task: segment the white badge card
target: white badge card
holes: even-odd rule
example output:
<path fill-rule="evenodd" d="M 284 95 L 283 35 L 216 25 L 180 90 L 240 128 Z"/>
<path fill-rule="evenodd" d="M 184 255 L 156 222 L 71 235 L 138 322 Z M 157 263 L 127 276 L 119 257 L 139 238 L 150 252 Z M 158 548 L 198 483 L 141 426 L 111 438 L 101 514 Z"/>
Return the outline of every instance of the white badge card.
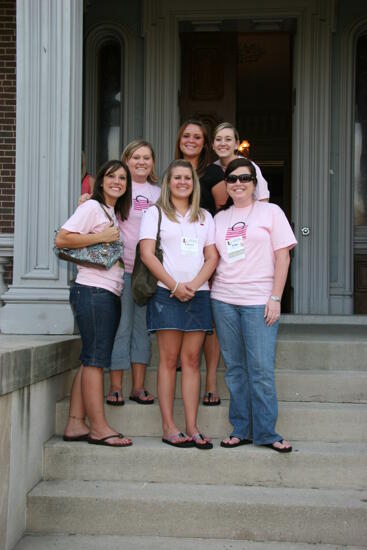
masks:
<path fill-rule="evenodd" d="M 226 239 L 226 246 L 228 258 L 230 263 L 233 263 L 243 259 L 246 257 L 244 241 L 242 236 L 232 237 L 233 238 Z"/>
<path fill-rule="evenodd" d="M 181 251 L 181 255 L 188 256 L 198 256 L 198 238 L 194 238 L 182 236 L 181 239 L 181 245 L 180 247 Z"/>

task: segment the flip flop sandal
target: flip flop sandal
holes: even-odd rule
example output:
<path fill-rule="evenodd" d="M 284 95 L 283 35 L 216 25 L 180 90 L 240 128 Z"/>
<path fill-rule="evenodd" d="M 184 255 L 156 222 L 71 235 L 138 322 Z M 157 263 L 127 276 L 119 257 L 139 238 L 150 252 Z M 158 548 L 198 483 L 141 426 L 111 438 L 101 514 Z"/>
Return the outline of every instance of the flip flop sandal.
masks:
<path fill-rule="evenodd" d="M 162 442 L 169 445 L 180 448 L 187 448 L 195 446 L 195 445 L 191 438 L 186 434 L 182 432 L 180 432 L 164 438 L 162 438 Z M 176 441 L 174 440 L 178 438 L 182 438 L 180 439 L 186 438 L 186 440 L 182 441 Z"/>
<path fill-rule="evenodd" d="M 281 448 L 277 447 L 274 446 L 274 443 L 278 443 L 284 444 L 284 440 L 279 440 L 281 441 L 277 441 L 271 444 L 266 444 L 262 446 L 267 447 L 279 453 L 288 453 L 292 452 L 292 446 L 288 447 Z"/>
<path fill-rule="evenodd" d="M 206 392 L 203 397 L 203 402 L 201 403 L 205 406 L 216 406 L 220 405 L 221 401 L 221 400 L 218 393 L 216 392 Z"/>
<path fill-rule="evenodd" d="M 230 436 L 230 440 L 234 439 L 238 439 L 240 440 L 236 443 L 230 444 L 232 443 L 226 443 L 223 441 L 221 441 L 220 446 L 226 448 L 234 448 L 243 445 L 251 444 L 253 443 L 252 440 L 246 439 L 241 439 L 235 436 Z"/>
<path fill-rule="evenodd" d="M 191 437 L 193 441 L 196 448 L 203 450 L 208 450 L 213 448 L 213 444 L 204 436 L 200 433 L 197 433 L 192 436 Z M 198 442 L 203 441 L 203 444 Z"/>
<path fill-rule="evenodd" d="M 71 436 L 63 435 L 63 440 L 67 442 L 74 442 L 83 441 L 87 441 L 89 437 L 89 433 L 84 434 L 75 436 Z"/>
<path fill-rule="evenodd" d="M 106 400 L 106 404 L 113 406 L 123 406 L 125 403 L 121 392 L 120 391 L 116 391 L 114 392 L 110 392 Z M 116 401 L 109 399 L 109 397 L 113 397 L 117 400 L 114 400 Z"/>
<path fill-rule="evenodd" d="M 149 394 L 146 389 L 142 389 L 142 390 L 137 391 L 130 395 L 129 399 L 143 405 L 149 405 L 154 404 L 154 397 L 150 399 L 142 399 L 143 396 L 148 398 Z"/>
<path fill-rule="evenodd" d="M 116 434 L 112 434 L 103 438 L 99 439 L 92 438 L 88 437 L 88 442 L 89 444 L 105 446 L 110 447 L 114 447 L 118 448 L 123 447 L 128 447 L 132 445 L 132 441 L 122 444 L 113 444 L 108 442 L 108 440 L 115 438 L 122 439 L 124 439 L 124 436 L 120 433 Z"/>

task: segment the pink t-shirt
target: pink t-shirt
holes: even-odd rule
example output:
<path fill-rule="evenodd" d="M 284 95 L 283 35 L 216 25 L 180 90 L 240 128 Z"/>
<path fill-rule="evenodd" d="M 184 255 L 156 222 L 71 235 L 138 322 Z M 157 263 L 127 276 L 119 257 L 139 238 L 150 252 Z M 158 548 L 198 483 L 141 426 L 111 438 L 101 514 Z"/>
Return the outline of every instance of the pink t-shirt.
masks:
<path fill-rule="evenodd" d="M 293 248 L 297 242 L 293 232 L 283 211 L 276 204 L 255 201 L 252 206 L 241 208 L 232 207 L 217 214 L 214 219 L 216 244 L 220 257 L 211 290 L 211 297 L 230 304 L 241 305 L 261 305 L 266 304 L 272 292 L 275 262 L 274 251 L 283 248 Z M 243 239 L 239 246 L 231 248 L 230 244 L 235 244 L 237 238 Z"/>
<path fill-rule="evenodd" d="M 255 189 L 254 196 L 255 200 L 260 200 L 269 199 L 270 195 L 267 182 L 263 176 L 261 170 L 257 164 L 251 160 L 251 164 L 252 163 L 256 171 L 257 184 Z M 225 170 L 218 159 L 215 164 L 219 165 L 224 171 Z M 236 158 L 243 158 L 241 155 Z"/>
<path fill-rule="evenodd" d="M 129 219 L 123 221 L 119 220 L 119 224 L 124 244 L 124 253 L 123 258 L 125 266 L 125 271 L 132 274 L 135 258 L 136 246 L 139 240 L 139 234 L 141 222 L 143 215 L 149 207 L 157 201 L 160 195 L 160 187 L 156 185 L 153 185 L 148 182 L 142 184 L 140 183 L 132 182 L 132 203 L 128 218 Z"/>
<path fill-rule="evenodd" d="M 91 199 L 80 205 L 75 212 L 65 223 L 62 228 L 70 232 L 83 234 L 96 233 L 102 232 L 110 223 L 99 202 L 95 200 Z M 119 296 L 121 295 L 123 287 L 123 271 L 118 262 L 108 270 L 97 268 L 81 266 L 77 266 L 78 272 L 76 282 L 84 285 L 97 287 L 106 289 Z M 113 220 L 116 227 L 118 227 L 117 221 L 113 207 L 105 207 L 108 213 Z"/>
<path fill-rule="evenodd" d="M 212 216 L 204 209 L 205 220 L 194 222 L 189 222 L 190 210 L 183 216 L 177 213 L 177 217 L 178 223 L 174 222 L 167 218 L 163 211 L 160 232 L 163 255 L 163 267 L 177 282 L 191 282 L 200 271 L 204 263 L 204 254 L 203 250 L 205 246 L 214 244 L 214 224 Z M 156 207 L 150 207 L 142 219 L 140 231 L 140 240 L 145 239 L 156 239 L 158 224 L 158 211 Z M 208 290 L 209 287 L 206 281 L 198 290 Z M 164 288 L 168 288 L 159 280 L 158 285 Z"/>

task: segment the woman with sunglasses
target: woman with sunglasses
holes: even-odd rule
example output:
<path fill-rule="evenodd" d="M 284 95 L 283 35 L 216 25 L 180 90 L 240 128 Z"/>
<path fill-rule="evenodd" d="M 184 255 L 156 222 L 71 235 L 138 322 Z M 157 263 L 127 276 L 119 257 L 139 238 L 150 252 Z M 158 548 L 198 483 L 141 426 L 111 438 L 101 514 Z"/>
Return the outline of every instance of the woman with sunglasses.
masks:
<path fill-rule="evenodd" d="M 229 419 L 233 427 L 232 434 L 221 442 L 222 447 L 231 448 L 251 443 L 267 446 L 280 453 L 289 453 L 292 449 L 291 444 L 275 431 L 277 416 L 277 401 L 274 378 L 275 350 L 281 305 L 281 299 L 288 272 L 290 260 L 289 252 L 296 244 L 295 236 L 283 212 L 277 205 L 259 201 L 255 199 L 257 181 L 255 168 L 252 162 L 242 157 L 229 163 L 224 174 L 224 178 L 229 199 L 225 208 L 215 216 L 216 246 L 220 257 L 211 290 L 212 306 L 220 347 L 226 366 L 225 378 L 230 394 Z"/>
<path fill-rule="evenodd" d="M 204 124 L 199 120 L 193 119 L 189 119 L 182 124 L 178 132 L 175 150 L 175 159 L 183 159 L 188 161 L 196 171 L 200 184 L 200 207 L 208 211 L 214 216 L 217 211 L 217 207 L 221 206 L 218 193 L 218 185 L 223 183 L 223 172 L 221 168 L 214 164 L 208 166 L 209 156 L 209 141 L 208 132 Z M 204 343 L 204 352 L 206 367 L 206 377 L 205 392 L 203 398 L 203 405 L 208 406 L 219 406 L 221 401 L 217 389 L 217 370 L 220 354 L 219 346 L 215 331 L 214 329 L 212 335 L 207 334 Z"/>
<path fill-rule="evenodd" d="M 211 215 L 200 207 L 200 185 L 195 171 L 190 163 L 184 160 L 176 160 L 171 163 L 163 178 L 160 198 L 157 203 L 162 215 L 160 230 L 160 237 L 163 256 L 163 265 L 155 255 L 155 250 L 159 215 L 157 207 L 151 207 L 143 217 L 140 233 L 140 248 L 142 260 L 158 281 L 157 291 L 147 303 L 147 323 L 149 332 L 156 332 L 159 352 L 158 383 L 158 397 L 162 418 L 163 442 L 176 447 L 195 446 L 199 449 L 212 449 L 212 444 L 209 438 L 202 434 L 197 426 L 197 416 L 200 387 L 200 374 L 199 367 L 200 351 L 204 341 L 205 334 L 212 332 L 212 322 L 208 281 L 216 267 L 218 257 L 214 242 L 214 223 Z M 177 361 L 180 356 L 182 375 L 181 382 L 186 424 L 186 434 L 178 429 L 173 418 L 173 409 Z"/>
<path fill-rule="evenodd" d="M 108 270 L 86 266 L 79 266 L 76 281 L 70 292 L 70 301 L 76 316 L 82 341 L 81 366 L 73 381 L 70 399 L 69 417 L 64 434 L 64 441 L 80 441 L 87 440 L 91 444 L 118 447 L 130 446 L 133 442 L 109 426 L 104 415 L 103 380 L 103 370 L 110 367 L 111 355 L 115 335 L 120 319 L 120 297 L 123 286 L 123 269 L 118 261 Z M 103 165 L 97 174 L 92 199 L 80 205 L 72 216 L 67 220 L 58 233 L 55 243 L 58 248 L 82 248 L 93 244 L 113 242 L 121 238 L 116 215 L 123 220 L 127 218 L 131 199 L 131 179 L 129 169 L 124 162 L 111 160 Z M 86 415 L 89 421 L 89 428 L 86 423 Z"/>

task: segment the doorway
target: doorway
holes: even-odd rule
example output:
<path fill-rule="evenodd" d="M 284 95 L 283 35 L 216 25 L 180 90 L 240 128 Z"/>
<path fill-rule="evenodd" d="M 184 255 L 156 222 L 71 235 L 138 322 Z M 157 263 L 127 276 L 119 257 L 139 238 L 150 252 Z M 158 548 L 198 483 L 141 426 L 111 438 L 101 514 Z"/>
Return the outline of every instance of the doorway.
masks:
<path fill-rule="evenodd" d="M 229 32 L 180 32 L 182 58 L 181 63 L 181 75 L 180 114 L 181 122 L 189 118 L 200 118 L 211 132 L 219 122 L 228 121 L 234 123 L 239 132 L 241 140 L 245 139 L 250 142 L 250 157 L 260 166 L 269 187 L 270 201 L 277 204 L 283 209 L 291 224 L 291 155 L 292 133 L 292 56 L 293 32 L 241 32 L 237 30 Z M 292 288 L 288 276 L 282 307 L 283 311 L 288 312 L 292 311 Z"/>

